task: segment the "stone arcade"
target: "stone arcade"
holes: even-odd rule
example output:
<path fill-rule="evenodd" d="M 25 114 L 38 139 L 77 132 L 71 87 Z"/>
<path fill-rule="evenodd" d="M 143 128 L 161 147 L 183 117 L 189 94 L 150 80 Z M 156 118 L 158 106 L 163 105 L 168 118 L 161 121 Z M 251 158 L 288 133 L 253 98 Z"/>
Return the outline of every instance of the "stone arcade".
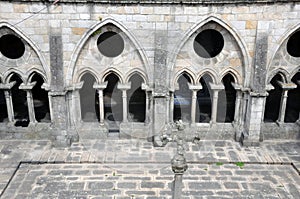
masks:
<path fill-rule="evenodd" d="M 234 139 L 246 145 L 257 145 L 265 139 L 294 139 L 299 137 L 300 125 L 299 119 L 300 101 L 300 1 L 242 0 L 234 1 L 214 0 L 184 1 L 174 0 L 170 1 L 142 0 L 121 1 L 105 0 L 68 0 L 52 1 L 21 0 L 17 1 L 0 1 L 0 136 L 4 139 L 16 138 L 25 139 L 52 139 L 55 145 L 65 145 L 80 139 L 94 139 L 112 136 L 123 138 L 142 138 L 159 142 L 158 138 L 174 121 L 181 120 L 188 124 L 187 136 L 192 139 L 195 135 L 201 139 Z"/>

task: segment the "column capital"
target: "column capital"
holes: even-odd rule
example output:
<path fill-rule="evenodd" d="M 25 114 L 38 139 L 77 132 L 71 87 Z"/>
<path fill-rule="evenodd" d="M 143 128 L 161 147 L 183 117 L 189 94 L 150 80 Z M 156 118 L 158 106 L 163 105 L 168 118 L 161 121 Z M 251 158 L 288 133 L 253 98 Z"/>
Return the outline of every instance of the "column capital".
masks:
<path fill-rule="evenodd" d="M 12 88 L 16 83 L 16 81 L 12 81 L 14 82 L 6 83 L 8 84 L 0 83 L 0 89 L 3 90 L 8 90 Z"/>
<path fill-rule="evenodd" d="M 73 85 L 67 87 L 66 90 L 69 91 L 73 91 L 81 89 L 84 83 L 82 80 L 81 82 L 73 84 Z"/>
<path fill-rule="evenodd" d="M 24 90 L 29 90 L 33 89 L 33 88 L 36 84 L 38 82 L 33 82 L 26 84 L 22 83 L 19 87 L 19 89 Z"/>
<path fill-rule="evenodd" d="M 243 91 L 244 89 L 242 85 L 237 84 L 233 82 L 231 82 L 231 84 L 235 90 L 239 91 Z"/>
<path fill-rule="evenodd" d="M 209 85 L 210 89 L 219 91 L 225 89 L 225 88 L 223 84 L 215 84 L 211 82 L 209 82 Z"/>
<path fill-rule="evenodd" d="M 281 81 L 277 81 L 277 82 L 282 89 L 285 90 L 289 90 L 297 88 L 297 85 L 296 84 L 291 82 L 289 83 L 285 83 Z"/>
<path fill-rule="evenodd" d="M 150 86 L 144 83 L 141 84 L 141 89 L 147 92 L 152 92 L 153 90 L 154 89 L 150 88 Z"/>
<path fill-rule="evenodd" d="M 93 88 L 99 90 L 103 90 L 107 87 L 108 81 L 104 81 L 106 82 L 103 82 L 99 84 L 98 84 L 95 82 L 93 86 Z"/>
<path fill-rule="evenodd" d="M 194 84 L 188 83 L 188 85 L 189 89 L 193 91 L 197 91 L 202 89 L 202 85 L 200 83 L 198 84 Z"/>
<path fill-rule="evenodd" d="M 131 82 L 122 84 L 118 82 L 117 87 L 118 89 L 123 90 L 129 90 L 131 87 Z"/>

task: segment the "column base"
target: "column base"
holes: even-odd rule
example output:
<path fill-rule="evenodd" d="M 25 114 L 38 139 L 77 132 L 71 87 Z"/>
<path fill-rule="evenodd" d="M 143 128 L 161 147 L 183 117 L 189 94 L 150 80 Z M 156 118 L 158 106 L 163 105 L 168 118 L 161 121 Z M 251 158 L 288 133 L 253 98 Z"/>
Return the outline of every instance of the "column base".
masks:
<path fill-rule="evenodd" d="M 246 135 L 243 133 L 242 132 L 240 140 L 242 145 L 246 147 L 256 147 L 260 146 L 260 142 L 258 137 L 257 139 L 255 138 L 249 138 L 249 135 Z"/>

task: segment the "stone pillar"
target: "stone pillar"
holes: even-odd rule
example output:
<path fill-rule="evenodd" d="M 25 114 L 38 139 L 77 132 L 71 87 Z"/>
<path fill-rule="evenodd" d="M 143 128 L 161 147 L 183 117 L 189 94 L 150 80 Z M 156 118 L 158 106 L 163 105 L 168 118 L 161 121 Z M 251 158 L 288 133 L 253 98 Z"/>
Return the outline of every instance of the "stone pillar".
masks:
<path fill-rule="evenodd" d="M 97 90 L 99 99 L 99 107 L 100 125 L 104 125 L 104 104 L 103 91 L 107 86 L 108 82 L 107 81 L 100 84 L 96 84 L 96 82 L 93 86 L 93 88 L 95 88 Z"/>
<path fill-rule="evenodd" d="M 284 123 L 286 108 L 288 93 L 288 91 L 292 89 L 297 88 L 297 85 L 293 83 L 284 83 L 280 81 L 278 83 L 281 87 L 283 90 L 281 98 L 280 109 L 279 113 L 279 117 L 277 121 L 278 124 Z"/>
<path fill-rule="evenodd" d="M 245 131 L 243 132 L 241 140 L 243 145 L 246 146 L 257 146 L 259 145 L 260 137 L 261 125 L 263 117 L 264 103 L 265 98 L 268 94 L 267 92 L 263 93 L 259 93 L 249 92 L 250 98 L 248 102 L 248 107 L 246 117 Z"/>
<path fill-rule="evenodd" d="M 235 106 L 234 121 L 235 124 L 239 123 L 239 118 L 241 117 L 241 113 L 240 109 L 242 96 L 242 86 L 234 83 L 232 81 L 232 85 L 236 91 L 236 99 Z"/>
<path fill-rule="evenodd" d="M 37 122 L 35 116 L 34 105 L 33 100 L 32 91 L 31 91 L 36 84 L 36 82 L 32 82 L 32 83 L 26 85 L 23 83 L 18 87 L 20 88 L 18 89 L 25 90 L 27 94 L 27 103 L 29 118 L 31 124 Z"/>
<path fill-rule="evenodd" d="M 68 111 L 69 124 L 71 128 L 75 127 L 77 123 L 81 122 L 82 117 L 81 116 L 81 111 L 80 96 L 79 91 L 82 87 L 84 82 L 80 82 L 76 84 L 74 84 L 66 89 L 68 91 L 67 100 L 69 106 Z"/>
<path fill-rule="evenodd" d="M 224 85 L 222 84 L 214 84 L 210 82 L 209 85 L 210 89 L 213 91 L 213 95 L 212 110 L 211 123 L 214 124 L 216 123 L 217 117 L 218 101 L 218 97 L 219 91 L 224 89 Z"/>
<path fill-rule="evenodd" d="M 193 85 L 189 83 L 188 85 L 190 90 L 192 90 L 192 97 L 191 112 L 191 124 L 195 125 L 193 124 L 195 124 L 196 114 L 196 104 L 197 96 L 197 92 L 202 89 L 202 85 L 200 84 Z"/>
<path fill-rule="evenodd" d="M 299 113 L 299 117 L 297 121 L 296 122 L 300 127 L 300 111 Z M 298 81 L 297 82 L 298 86 L 300 86 L 300 80 Z"/>
<path fill-rule="evenodd" d="M 131 83 L 123 84 L 118 83 L 117 88 L 121 90 L 122 92 L 123 109 L 123 123 L 127 123 L 128 121 L 128 116 L 127 118 L 128 113 L 127 106 L 128 108 L 127 97 L 127 89 L 128 91 L 131 87 Z"/>
<path fill-rule="evenodd" d="M 14 86 L 16 82 L 14 81 L 15 82 L 11 82 L 7 84 L 0 84 L 0 89 L 3 90 L 4 90 L 4 92 L 6 103 L 7 108 L 8 120 L 11 123 L 15 122 L 14 121 L 14 113 L 12 99 L 11 93 L 10 89 Z"/>

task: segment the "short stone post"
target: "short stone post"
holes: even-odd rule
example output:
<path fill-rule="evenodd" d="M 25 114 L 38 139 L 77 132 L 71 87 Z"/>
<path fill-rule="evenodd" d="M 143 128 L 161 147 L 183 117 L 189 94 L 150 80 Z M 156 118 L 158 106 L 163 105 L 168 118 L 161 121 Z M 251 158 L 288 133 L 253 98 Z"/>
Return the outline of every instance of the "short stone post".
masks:
<path fill-rule="evenodd" d="M 187 169 L 188 168 L 185 157 L 184 156 L 184 150 L 182 144 L 182 140 L 178 140 L 180 141 L 177 141 L 177 152 L 174 156 L 171 162 L 172 166 L 172 169 L 175 174 L 174 178 L 173 191 L 173 199 L 181 199 L 182 193 L 183 184 L 182 181 L 183 174 Z"/>

